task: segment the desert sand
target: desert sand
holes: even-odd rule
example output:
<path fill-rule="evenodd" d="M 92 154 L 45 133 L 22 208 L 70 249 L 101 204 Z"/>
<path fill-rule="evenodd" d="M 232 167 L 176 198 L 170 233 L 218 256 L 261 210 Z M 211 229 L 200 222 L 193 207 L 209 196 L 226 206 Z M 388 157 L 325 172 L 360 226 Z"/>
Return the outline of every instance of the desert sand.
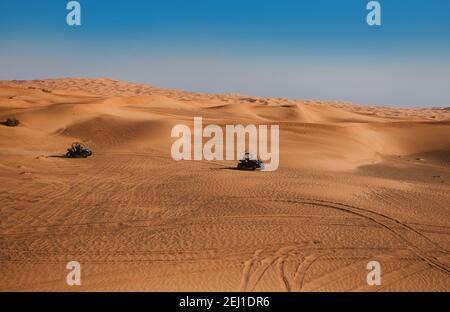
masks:
<path fill-rule="evenodd" d="M 396 291 L 450 291 L 450 111 L 446 109 L 408 109 L 376 107 L 337 102 L 270 99 L 234 94 L 200 94 L 111 80 L 71 78 L 50 80 L 0 82 L 0 120 L 13 116 L 22 121 L 19 127 L 0 127 L 0 291 Z M 274 172 L 254 172 L 231 170 L 236 163 L 225 161 L 173 161 L 170 154 L 172 127 L 177 124 L 192 124 L 193 116 L 202 116 L 205 124 L 280 124 L 280 168 Z M 95 152 L 89 159 L 66 159 L 62 156 L 73 141 L 83 142 Z M 82 265 L 82 286 L 68 287 L 66 263 L 75 260 Z M 379 261 L 382 269 L 382 286 L 367 286 L 368 261 Z"/>

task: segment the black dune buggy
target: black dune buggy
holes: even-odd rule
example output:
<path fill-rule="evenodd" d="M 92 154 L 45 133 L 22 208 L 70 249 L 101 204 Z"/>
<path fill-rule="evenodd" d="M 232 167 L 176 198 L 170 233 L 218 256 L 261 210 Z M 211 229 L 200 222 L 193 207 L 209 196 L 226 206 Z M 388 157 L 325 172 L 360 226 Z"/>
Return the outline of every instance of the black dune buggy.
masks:
<path fill-rule="evenodd" d="M 0 123 L 0 124 L 10 127 L 16 127 L 20 125 L 20 123 L 18 119 L 14 118 L 9 118 L 5 121 Z"/>
<path fill-rule="evenodd" d="M 263 170 L 264 168 L 264 163 L 258 159 L 253 159 L 251 158 L 249 153 L 246 153 L 244 159 L 240 160 L 237 166 L 237 169 L 240 170 L 254 170 L 259 169 Z"/>
<path fill-rule="evenodd" d="M 72 144 L 71 148 L 67 149 L 66 157 L 69 158 L 86 158 L 90 156 L 92 156 L 92 151 L 84 146 L 83 144 L 77 142 Z"/>

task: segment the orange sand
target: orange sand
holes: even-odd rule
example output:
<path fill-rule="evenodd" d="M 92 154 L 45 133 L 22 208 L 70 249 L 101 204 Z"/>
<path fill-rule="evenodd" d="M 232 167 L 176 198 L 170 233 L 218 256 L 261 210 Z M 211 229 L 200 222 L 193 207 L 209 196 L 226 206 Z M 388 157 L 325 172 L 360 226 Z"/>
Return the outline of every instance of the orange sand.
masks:
<path fill-rule="evenodd" d="M 63 291 L 337 291 L 450 291 L 450 111 L 443 109 L 402 109 L 359 106 L 348 103 L 267 99 L 236 95 L 212 95 L 169 90 L 105 79 L 61 79 L 36 81 L 0 81 L 0 119 L 15 115 L 22 123 L 16 128 L 0 127 L 0 290 Z M 170 154 L 170 131 L 175 124 L 192 124 L 193 116 L 202 116 L 205 124 L 280 124 L 280 169 L 275 172 L 243 172 L 226 169 L 235 164 L 226 161 L 174 162 Z M 81 141 L 94 150 L 94 156 L 84 160 L 59 158 L 72 141 Z M 75 288 L 66 286 L 66 263 L 74 259 L 82 264 L 82 287 Z M 382 286 L 368 286 L 366 264 L 372 260 L 380 261 L 382 268 Z"/>

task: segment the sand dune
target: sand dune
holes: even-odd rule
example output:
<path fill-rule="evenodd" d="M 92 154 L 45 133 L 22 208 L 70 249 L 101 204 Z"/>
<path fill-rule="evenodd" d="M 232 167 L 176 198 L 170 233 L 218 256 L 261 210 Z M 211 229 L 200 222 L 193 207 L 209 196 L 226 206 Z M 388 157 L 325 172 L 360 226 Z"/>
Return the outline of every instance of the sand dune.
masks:
<path fill-rule="evenodd" d="M 12 116 L 22 121 L 19 127 L 0 126 L 0 290 L 74 291 L 65 284 L 67 261 L 77 260 L 82 264 L 82 286 L 77 290 L 155 291 L 450 291 L 450 111 L 446 109 L 406 109 L 365 106 L 348 103 L 261 98 L 234 94 L 201 94 L 105 79 L 70 79 L 0 82 L 0 121 Z M 271 173 L 228 170 L 233 162 L 222 161 L 176 162 L 170 157 L 171 128 L 178 123 L 192 124 L 193 116 L 202 116 L 205 124 L 280 124 L 280 169 Z M 84 142 L 94 150 L 94 157 L 84 160 L 68 160 L 60 157 L 73 140 Z M 367 263 L 373 259 L 382 264 L 383 282 L 381 286 L 367 286 Z"/>

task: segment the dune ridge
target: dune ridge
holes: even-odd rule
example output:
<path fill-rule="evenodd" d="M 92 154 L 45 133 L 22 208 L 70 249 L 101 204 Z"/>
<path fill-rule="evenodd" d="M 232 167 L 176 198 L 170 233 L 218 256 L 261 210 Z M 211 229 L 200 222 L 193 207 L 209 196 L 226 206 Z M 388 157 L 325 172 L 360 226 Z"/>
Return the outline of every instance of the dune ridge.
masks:
<path fill-rule="evenodd" d="M 377 162 L 381 155 L 407 155 L 450 150 L 450 143 L 447 136 L 450 113 L 444 109 L 402 109 L 367 107 L 345 103 L 261 98 L 237 95 L 205 94 L 163 89 L 141 84 L 134 84 L 103 78 L 97 79 L 73 78 L 65 79 L 26 81 L 4 81 L 0 83 L 1 116 L 14 115 L 21 119 L 27 129 L 46 135 L 51 134 L 68 140 L 87 140 L 91 144 L 113 145 L 112 142 L 126 144 L 138 137 L 165 138 L 168 144 L 167 134 L 150 125 L 152 121 L 159 124 L 165 131 L 173 125 L 200 116 L 207 122 L 222 124 L 242 123 L 247 124 L 279 123 L 283 129 L 282 138 L 287 159 L 301 157 L 304 164 L 337 169 L 341 168 L 350 169 L 358 166 Z M 341 165 L 326 166 L 329 161 L 339 161 Z M 146 123 L 149 127 L 135 127 L 133 123 Z M 336 138 L 340 140 L 339 144 L 332 143 Z M 155 145 L 150 140 L 147 145 Z M 147 130 L 152 133 L 143 134 Z"/>
<path fill-rule="evenodd" d="M 21 121 L 20 127 L 11 128 L 0 125 L 0 236 L 0 290 L 70 290 L 65 283 L 65 262 L 78 259 L 83 265 L 83 290 L 252 291 L 411 291 L 450 291 L 450 112 L 448 108 L 407 109 L 358 105 L 342 102 L 264 98 L 235 94 L 207 94 L 160 88 L 108 79 L 67 78 L 29 81 L 0 81 L 0 120 L 13 116 Z M 176 124 L 191 124 L 195 116 L 203 117 L 204 124 L 280 124 L 280 169 L 272 174 L 231 171 L 235 163 L 227 161 L 174 162 L 170 157 L 171 129 Z M 73 140 L 83 142 L 94 150 L 94 158 L 78 161 L 67 160 L 61 157 Z M 372 287 L 365 284 L 366 265 L 369 260 L 379 260 L 383 266 L 385 285 Z"/>

